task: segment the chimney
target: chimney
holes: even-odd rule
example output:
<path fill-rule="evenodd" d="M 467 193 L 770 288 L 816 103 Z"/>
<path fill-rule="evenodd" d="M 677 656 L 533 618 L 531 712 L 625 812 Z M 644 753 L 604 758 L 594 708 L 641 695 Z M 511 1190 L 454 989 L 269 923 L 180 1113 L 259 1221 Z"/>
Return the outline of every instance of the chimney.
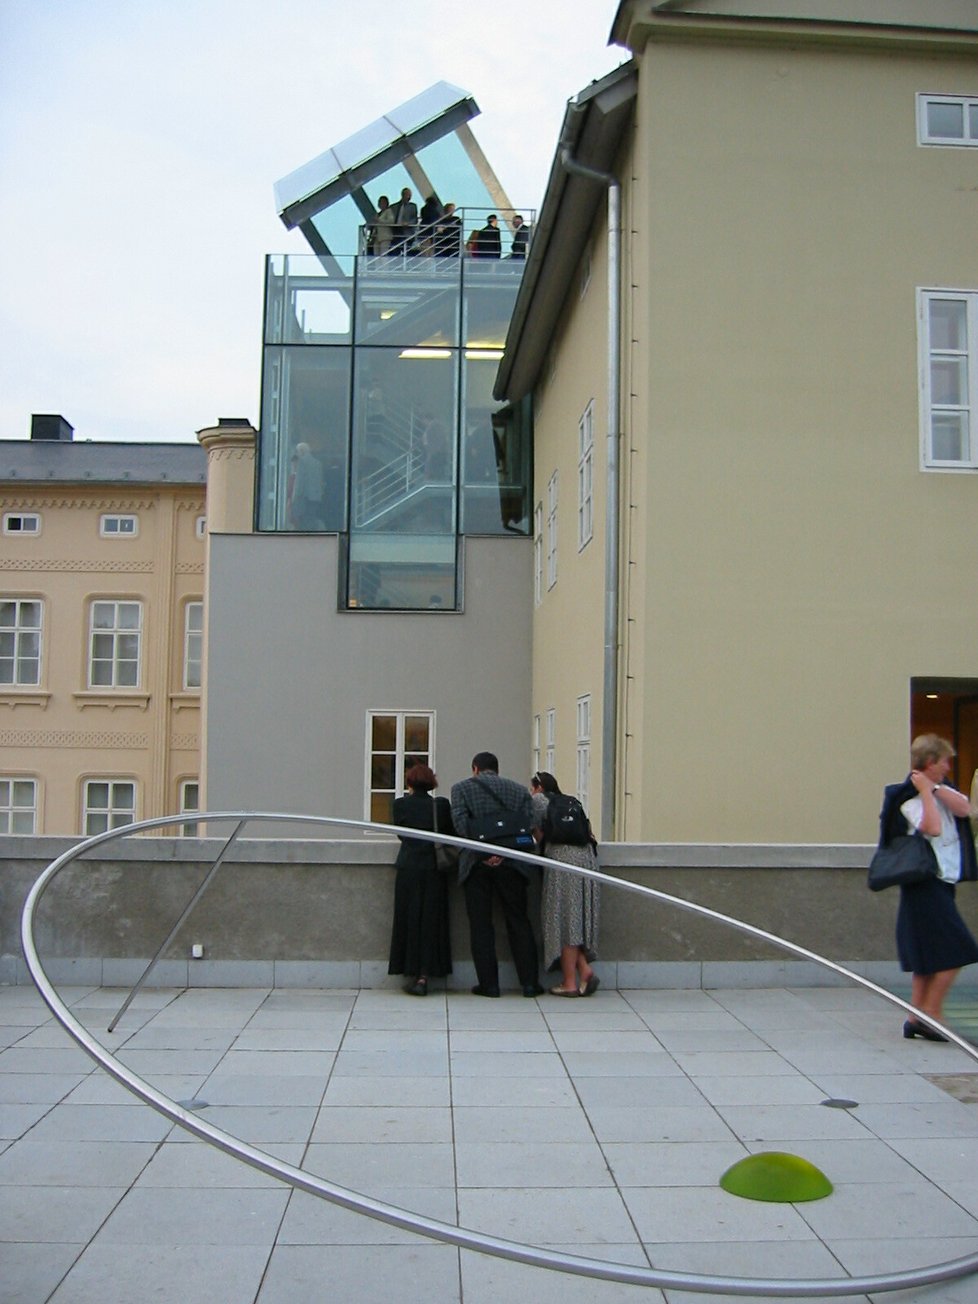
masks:
<path fill-rule="evenodd" d="M 73 428 L 62 415 L 42 414 L 33 414 L 31 418 L 31 440 L 45 441 L 71 442 L 73 438 Z"/>

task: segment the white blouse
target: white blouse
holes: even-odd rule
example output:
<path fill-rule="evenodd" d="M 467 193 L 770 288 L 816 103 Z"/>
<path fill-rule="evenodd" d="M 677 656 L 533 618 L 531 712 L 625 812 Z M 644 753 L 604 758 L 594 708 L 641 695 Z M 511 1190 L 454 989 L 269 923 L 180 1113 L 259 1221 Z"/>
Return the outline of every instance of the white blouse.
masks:
<path fill-rule="evenodd" d="M 932 845 L 939 867 L 941 881 L 956 883 L 960 880 L 961 866 L 961 855 L 959 835 L 954 818 L 940 801 L 936 801 L 941 820 L 941 832 L 936 835 L 924 835 Z M 901 805 L 901 812 L 915 830 L 919 830 L 923 817 L 923 805 L 922 798 L 918 796 L 910 799 Z"/>

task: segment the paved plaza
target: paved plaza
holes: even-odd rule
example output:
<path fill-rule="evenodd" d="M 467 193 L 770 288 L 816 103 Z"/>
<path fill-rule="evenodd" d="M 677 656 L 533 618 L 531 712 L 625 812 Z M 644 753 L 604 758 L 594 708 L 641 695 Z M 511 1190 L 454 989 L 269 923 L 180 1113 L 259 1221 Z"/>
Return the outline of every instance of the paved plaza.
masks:
<path fill-rule="evenodd" d="M 901 1038 L 901 1013 L 861 988 L 600 991 L 590 1000 L 434 993 L 414 1000 L 394 990 L 208 989 L 142 991 L 114 1034 L 104 1031 L 126 993 L 107 989 L 71 988 L 64 997 L 81 1021 L 129 1067 L 177 1102 L 194 1101 L 202 1117 L 262 1149 L 337 1183 L 442 1221 L 574 1254 L 688 1272 L 798 1278 L 896 1271 L 978 1252 L 978 1066 L 957 1047 Z M 67 1037 L 30 986 L 0 987 L 0 1299 L 5 1304 L 323 1304 L 501 1304 L 681 1303 L 719 1297 L 590 1280 L 503 1261 L 418 1237 L 298 1192 L 191 1137 L 120 1087 Z M 836 1187 L 826 1200 L 792 1205 L 747 1201 L 721 1191 L 717 1179 L 739 1157 L 760 1150 L 784 1150 L 817 1163 Z M 957 1282 L 872 1297 L 900 1304 L 978 1304 L 978 1275 Z"/>

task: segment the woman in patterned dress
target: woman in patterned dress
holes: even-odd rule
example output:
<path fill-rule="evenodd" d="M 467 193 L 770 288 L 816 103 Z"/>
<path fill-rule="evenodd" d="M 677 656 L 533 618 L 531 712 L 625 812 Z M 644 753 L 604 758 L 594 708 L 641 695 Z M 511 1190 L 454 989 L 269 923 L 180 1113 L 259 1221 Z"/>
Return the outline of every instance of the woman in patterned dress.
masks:
<path fill-rule="evenodd" d="M 544 869 L 541 908 L 544 968 L 549 972 L 560 971 L 562 978 L 561 985 L 550 989 L 552 995 L 569 997 L 592 996 L 601 982 L 591 966 L 596 956 L 600 907 L 600 889 L 596 880 L 571 873 L 566 873 L 546 865 Z M 550 797 L 561 793 L 555 777 L 547 771 L 539 771 L 531 778 L 535 836 L 539 838 L 541 853 L 551 859 L 583 869 L 598 870 L 596 843 L 593 839 L 586 845 L 546 844 L 543 831 Z"/>

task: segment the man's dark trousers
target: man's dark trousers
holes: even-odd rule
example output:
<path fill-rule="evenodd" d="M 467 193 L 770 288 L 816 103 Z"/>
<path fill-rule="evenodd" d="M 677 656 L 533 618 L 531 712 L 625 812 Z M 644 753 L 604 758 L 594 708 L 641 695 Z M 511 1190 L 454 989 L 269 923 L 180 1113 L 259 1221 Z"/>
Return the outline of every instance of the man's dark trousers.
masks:
<path fill-rule="evenodd" d="M 537 948 L 527 909 L 527 880 L 512 861 L 504 860 L 499 866 L 493 867 L 481 862 L 473 866 L 463 885 L 470 928 L 471 949 L 479 986 L 488 989 L 498 989 L 499 982 L 493 919 L 493 894 L 498 894 L 504 917 L 510 947 L 521 987 L 537 985 L 538 963 Z"/>

